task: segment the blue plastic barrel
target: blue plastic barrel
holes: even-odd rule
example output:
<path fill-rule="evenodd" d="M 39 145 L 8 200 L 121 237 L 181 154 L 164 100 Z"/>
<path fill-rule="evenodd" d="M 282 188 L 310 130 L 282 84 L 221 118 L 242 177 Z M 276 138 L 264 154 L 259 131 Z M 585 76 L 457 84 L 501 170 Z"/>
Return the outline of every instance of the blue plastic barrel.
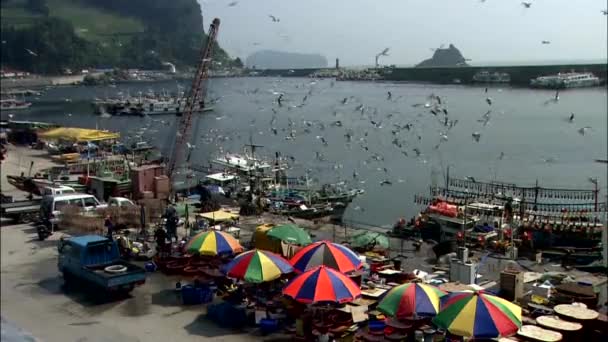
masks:
<path fill-rule="evenodd" d="M 155 272 L 157 268 L 156 264 L 155 264 L 152 262 L 146 262 L 144 266 L 145 270 L 148 272 Z"/>
<path fill-rule="evenodd" d="M 191 285 L 184 285 L 181 289 L 182 301 L 184 305 L 193 305 L 200 304 L 201 301 L 199 291 Z"/>

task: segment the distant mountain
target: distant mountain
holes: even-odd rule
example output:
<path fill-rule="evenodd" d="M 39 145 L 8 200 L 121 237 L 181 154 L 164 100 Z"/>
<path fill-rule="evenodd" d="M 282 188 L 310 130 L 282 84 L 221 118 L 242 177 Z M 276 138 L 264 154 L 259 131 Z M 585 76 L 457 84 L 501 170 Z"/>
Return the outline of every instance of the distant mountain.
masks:
<path fill-rule="evenodd" d="M 326 57 L 318 54 L 308 54 L 284 52 L 271 50 L 263 50 L 254 53 L 248 56 L 245 63 L 247 67 L 261 69 L 285 69 L 308 68 L 325 68 L 328 64 Z"/>
<path fill-rule="evenodd" d="M 461 53 L 454 45 L 450 44 L 447 49 L 441 49 L 443 48 L 436 49 L 432 57 L 421 62 L 415 67 L 446 67 L 465 66 L 469 66 L 466 62 L 465 58 Z"/>

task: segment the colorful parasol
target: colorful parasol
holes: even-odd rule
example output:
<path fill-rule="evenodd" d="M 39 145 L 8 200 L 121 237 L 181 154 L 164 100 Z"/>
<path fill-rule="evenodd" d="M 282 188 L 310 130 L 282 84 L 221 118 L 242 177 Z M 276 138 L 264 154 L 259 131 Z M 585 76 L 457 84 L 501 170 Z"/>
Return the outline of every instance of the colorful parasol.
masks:
<path fill-rule="evenodd" d="M 250 283 L 258 283 L 275 280 L 283 274 L 289 273 L 294 270 L 287 260 L 276 254 L 267 251 L 259 250 L 252 250 L 240 254 L 234 258 L 231 262 L 224 266 L 222 270 L 227 276 L 234 278 L 242 279 Z"/>
<path fill-rule="evenodd" d="M 243 251 L 243 248 L 235 238 L 226 233 L 218 231 L 206 231 L 197 234 L 191 238 L 184 248 L 187 252 L 192 254 L 209 255 L 213 256 L 218 255 L 232 255 Z"/>
<path fill-rule="evenodd" d="M 434 286 L 417 283 L 408 283 L 395 287 L 385 294 L 384 298 L 379 303 L 377 309 L 386 314 L 401 319 L 414 319 L 418 317 L 425 317 L 434 316 L 439 312 L 440 304 L 440 298 L 446 294 Z"/>
<path fill-rule="evenodd" d="M 457 292 L 445 296 L 441 298 L 441 312 L 433 319 L 433 323 L 439 327 L 447 330 L 451 333 L 459 336 L 479 338 L 494 338 L 511 335 L 517 332 L 521 325 L 522 320 L 521 315 L 521 307 L 501 298 L 480 292 Z"/>
<path fill-rule="evenodd" d="M 275 226 L 268 231 L 267 236 L 275 238 L 285 242 L 299 245 L 304 246 L 310 244 L 312 241 L 309 234 L 302 228 L 296 225 L 292 224 L 285 224 L 283 225 Z"/>
<path fill-rule="evenodd" d="M 345 246 L 327 241 L 319 241 L 303 248 L 294 255 L 290 261 L 296 271 L 303 272 L 310 270 L 318 266 L 324 265 L 335 269 L 343 273 L 354 271 L 362 267 L 362 263 L 356 254 Z"/>
<path fill-rule="evenodd" d="M 299 302 L 306 303 L 332 302 L 337 303 L 341 303 L 350 302 L 361 296 L 361 291 L 358 285 L 347 276 L 334 269 L 325 266 L 321 266 L 303 273 L 297 276 L 289 282 L 283 290 L 283 294 L 290 297 Z"/>

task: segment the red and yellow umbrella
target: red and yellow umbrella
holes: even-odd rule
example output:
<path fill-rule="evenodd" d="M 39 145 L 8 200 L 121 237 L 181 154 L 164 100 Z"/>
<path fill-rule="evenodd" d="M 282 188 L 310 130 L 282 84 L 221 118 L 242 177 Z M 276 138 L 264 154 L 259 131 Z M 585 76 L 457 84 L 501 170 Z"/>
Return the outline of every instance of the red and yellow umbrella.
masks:
<path fill-rule="evenodd" d="M 331 268 L 324 266 L 320 266 L 316 268 L 303 273 L 299 275 L 290 281 L 283 290 L 283 294 L 290 297 L 299 302 L 306 303 L 323 303 L 327 302 L 340 303 L 350 302 L 361 296 L 361 291 L 358 285 L 351 279 L 345 275 Z"/>
<path fill-rule="evenodd" d="M 267 251 L 259 250 L 252 250 L 240 254 L 234 258 L 231 262 L 224 266 L 223 271 L 226 275 L 233 278 L 242 279 L 251 283 L 258 283 L 275 280 L 283 274 L 292 272 L 293 268 L 287 260 L 276 254 Z"/>
<path fill-rule="evenodd" d="M 227 233 L 216 231 L 208 231 L 199 233 L 190 239 L 185 248 L 188 253 L 195 254 L 216 256 L 217 255 L 231 255 L 239 253 L 243 251 L 243 248 L 237 240 Z"/>
<path fill-rule="evenodd" d="M 363 267 L 362 263 L 357 254 L 348 248 L 342 245 L 328 241 L 319 241 L 304 247 L 293 256 L 290 261 L 296 271 L 303 272 L 310 270 L 322 265 L 330 267 L 343 273 L 351 272 Z"/>
<path fill-rule="evenodd" d="M 501 298 L 480 292 L 457 292 L 445 296 L 441 298 L 441 312 L 433 319 L 433 323 L 439 327 L 445 329 L 451 333 L 458 336 L 480 338 L 494 338 L 512 335 L 518 331 L 522 324 L 521 307 Z"/>

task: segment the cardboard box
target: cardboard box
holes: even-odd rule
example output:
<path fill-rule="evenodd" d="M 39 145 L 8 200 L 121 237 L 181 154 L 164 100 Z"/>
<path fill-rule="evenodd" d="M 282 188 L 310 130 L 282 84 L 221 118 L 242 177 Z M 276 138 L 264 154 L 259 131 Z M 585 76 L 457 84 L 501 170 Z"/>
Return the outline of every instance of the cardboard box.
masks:
<path fill-rule="evenodd" d="M 156 194 L 165 193 L 169 193 L 171 189 L 170 188 L 170 181 L 168 177 L 164 175 L 154 177 L 154 190 Z"/>

